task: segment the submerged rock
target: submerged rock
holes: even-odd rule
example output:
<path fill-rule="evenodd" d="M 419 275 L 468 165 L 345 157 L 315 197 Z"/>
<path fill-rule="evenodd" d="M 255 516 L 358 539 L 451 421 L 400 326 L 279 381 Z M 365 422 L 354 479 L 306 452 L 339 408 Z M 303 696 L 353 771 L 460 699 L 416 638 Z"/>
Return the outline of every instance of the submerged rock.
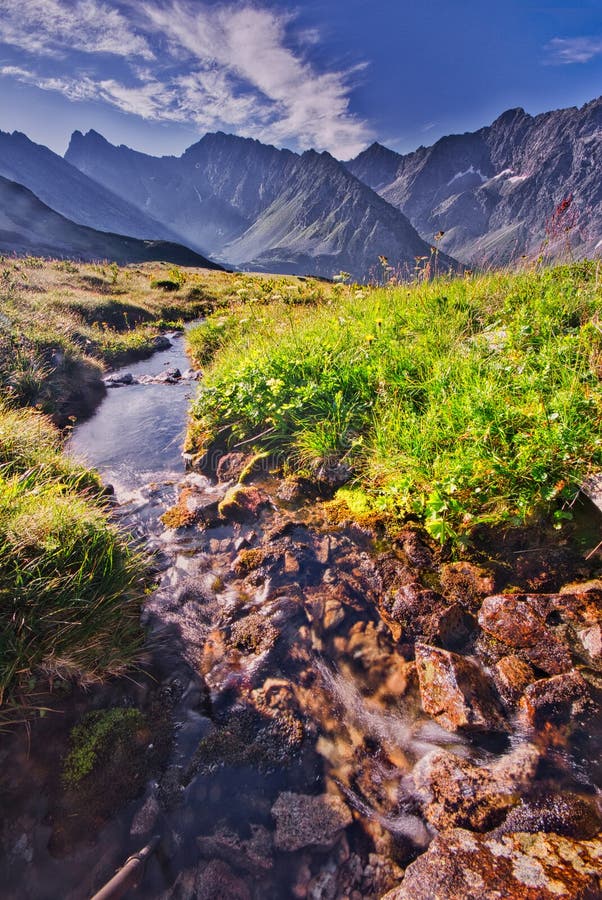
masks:
<path fill-rule="evenodd" d="M 478 831 L 486 831 L 499 824 L 508 810 L 520 802 L 521 797 L 533 781 L 540 756 L 539 751 L 531 745 L 523 745 L 489 766 L 478 766 L 447 751 L 434 751 L 426 755 L 416 766 L 412 776 L 417 796 L 423 800 L 425 817 L 434 827 L 441 831 L 460 826 Z"/>
<path fill-rule="evenodd" d="M 498 833 L 528 832 L 533 833 L 540 832 L 553 833 L 576 839 L 589 839 L 595 837 L 602 829 L 602 817 L 591 801 L 575 794 L 566 793 L 542 794 L 535 799 L 522 801 L 521 804 L 512 809 L 499 829 Z"/>
<path fill-rule="evenodd" d="M 218 858 L 207 863 L 201 863 L 196 872 L 184 873 L 179 877 L 171 891 L 166 895 L 165 900 L 208 900 L 251 900 L 251 894 L 243 879 L 237 876 L 227 864 Z"/>
<path fill-rule="evenodd" d="M 280 850 L 293 851 L 306 847 L 318 847 L 326 849 L 333 847 L 342 832 L 352 821 L 351 812 L 340 797 L 328 794 L 314 796 L 282 792 L 272 807 L 272 814 L 276 822 L 275 844 Z"/>
<path fill-rule="evenodd" d="M 425 712 L 433 716 L 440 725 L 451 731 L 462 729 L 480 731 L 502 731 L 506 729 L 506 724 L 497 699 L 485 673 L 473 660 L 445 650 L 423 644 L 416 644 L 416 660 L 422 705 Z"/>
<path fill-rule="evenodd" d="M 545 679 L 541 679 L 528 686 L 520 703 L 520 714 L 526 725 L 536 730 L 550 733 L 551 729 L 564 727 L 570 730 L 579 725 L 592 707 L 592 701 L 587 683 L 578 671 L 574 671 Z"/>
<path fill-rule="evenodd" d="M 428 850 L 407 868 L 402 884 L 387 894 L 383 900 L 487 900 L 593 900 L 601 896 L 602 858 L 602 840 L 576 841 L 554 834 L 511 833 L 500 836 L 480 835 L 461 829 L 456 829 L 434 839 Z"/>
<path fill-rule="evenodd" d="M 272 835 L 266 828 L 260 825 L 251 825 L 251 837 L 243 839 L 235 832 L 225 827 L 217 830 L 213 835 L 200 837 L 196 840 L 202 856 L 208 858 L 218 858 L 238 868 L 254 873 L 260 873 L 273 868 L 273 859 L 272 855 L 273 847 Z"/>

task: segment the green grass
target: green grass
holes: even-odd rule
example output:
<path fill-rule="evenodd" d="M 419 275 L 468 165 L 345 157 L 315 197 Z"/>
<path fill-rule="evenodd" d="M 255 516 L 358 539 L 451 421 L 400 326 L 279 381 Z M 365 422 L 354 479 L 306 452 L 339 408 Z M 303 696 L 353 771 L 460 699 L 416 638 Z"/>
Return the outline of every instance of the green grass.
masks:
<path fill-rule="evenodd" d="M 209 358 L 217 351 L 194 404 L 190 440 L 200 452 L 219 437 L 231 446 L 255 436 L 255 446 L 279 454 L 287 466 L 313 470 L 326 459 L 346 459 L 357 472 L 353 488 L 365 495 L 371 508 L 398 519 L 417 515 L 436 538 L 462 540 L 478 523 L 522 523 L 553 514 L 558 525 L 569 512 L 563 508 L 584 475 L 602 465 L 602 334 L 598 319 L 602 304 L 598 267 L 594 262 L 518 274 L 502 273 L 375 289 L 343 286 L 310 310 L 281 301 L 249 309 L 248 303 L 231 306 L 225 327 L 211 320 L 192 336 L 201 355 L 206 340 Z"/>
<path fill-rule="evenodd" d="M 0 708 L 0 722 L 14 720 L 27 705 L 40 672 L 52 678 L 74 678 L 84 683 L 121 671 L 135 659 L 143 638 L 138 624 L 139 604 L 143 591 L 143 565 L 124 537 L 107 519 L 98 477 L 61 455 L 58 433 L 49 420 L 34 411 L 0 408 Z"/>

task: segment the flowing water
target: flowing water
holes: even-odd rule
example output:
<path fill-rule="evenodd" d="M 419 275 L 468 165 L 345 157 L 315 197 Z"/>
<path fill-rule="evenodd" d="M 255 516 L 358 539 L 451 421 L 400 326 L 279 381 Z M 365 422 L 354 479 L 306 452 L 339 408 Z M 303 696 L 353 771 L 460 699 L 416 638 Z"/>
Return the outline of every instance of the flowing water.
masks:
<path fill-rule="evenodd" d="M 206 528 L 164 529 L 159 516 L 176 501 L 182 478 L 196 499 L 210 507 L 226 490 L 198 474 L 185 475 L 181 446 L 194 382 L 135 384 L 111 389 L 94 417 L 74 429 L 68 452 L 97 469 L 116 491 L 116 515 L 156 555 L 158 587 L 146 602 L 143 618 L 149 634 L 148 672 L 64 702 L 44 733 L 41 748 L 18 740 L 5 754 L 5 761 L 19 771 L 5 828 L 11 828 L 9 863 L 3 896 L 36 900 L 89 897 L 131 853 L 140 849 L 153 833 L 162 838 L 135 896 L 153 898 L 339 898 L 354 890 L 359 897 L 378 897 L 394 884 L 401 871 L 390 857 L 405 865 L 427 846 L 432 833 L 420 812 L 407 781 L 417 760 L 438 747 L 485 763 L 520 742 L 520 737 L 500 737 L 496 746 L 459 737 L 439 727 L 420 707 L 411 661 L 401 656 L 377 609 L 382 591 L 370 536 L 349 525 L 326 529 L 313 499 L 281 503 L 268 476 L 253 486 L 271 499 L 253 520 L 226 524 L 215 519 Z M 165 743 L 160 766 L 154 766 L 140 795 L 104 816 L 69 808 L 56 799 L 66 731 L 88 709 L 109 705 L 160 709 L 158 730 L 168 721 L 171 739 L 151 734 L 148 748 Z M 337 793 L 354 813 L 354 823 L 345 836 L 318 833 L 325 823 L 315 820 L 316 839 L 300 838 L 293 826 L 274 828 L 275 811 L 289 792 L 313 796 Z M 183 335 L 173 335 L 171 349 L 123 369 L 137 378 L 187 366 Z M 570 762 L 557 780 L 590 789 L 591 768 L 580 774 Z M 203 871 L 214 885 L 204 886 Z"/>

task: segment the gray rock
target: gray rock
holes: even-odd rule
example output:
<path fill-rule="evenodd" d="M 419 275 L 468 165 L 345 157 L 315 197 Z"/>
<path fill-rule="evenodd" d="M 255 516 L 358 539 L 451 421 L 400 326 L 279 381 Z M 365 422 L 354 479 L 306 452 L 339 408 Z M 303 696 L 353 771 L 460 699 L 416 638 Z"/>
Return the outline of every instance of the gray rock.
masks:
<path fill-rule="evenodd" d="M 341 798 L 335 795 L 325 794 L 315 796 L 298 794 L 290 792 L 282 792 L 272 807 L 272 814 L 276 821 L 275 845 L 281 850 L 293 851 L 306 847 L 332 848 L 341 833 L 352 821 L 351 812 Z"/>

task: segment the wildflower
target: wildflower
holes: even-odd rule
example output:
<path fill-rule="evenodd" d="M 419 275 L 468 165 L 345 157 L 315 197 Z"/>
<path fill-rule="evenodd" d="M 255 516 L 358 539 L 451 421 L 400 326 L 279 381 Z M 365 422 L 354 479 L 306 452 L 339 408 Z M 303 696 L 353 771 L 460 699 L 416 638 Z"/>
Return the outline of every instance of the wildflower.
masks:
<path fill-rule="evenodd" d="M 368 344 L 372 343 L 375 339 L 375 336 L 373 335 L 367 335 L 366 334 L 365 339 Z"/>
<path fill-rule="evenodd" d="M 444 237 L 445 233 L 443 230 L 439 230 L 437 234 L 435 236 L 435 240 L 438 241 L 439 241 Z"/>
<path fill-rule="evenodd" d="M 381 318 L 377 318 L 379 319 L 376 319 L 376 326 L 379 328 L 381 328 L 383 324 L 383 320 Z"/>

